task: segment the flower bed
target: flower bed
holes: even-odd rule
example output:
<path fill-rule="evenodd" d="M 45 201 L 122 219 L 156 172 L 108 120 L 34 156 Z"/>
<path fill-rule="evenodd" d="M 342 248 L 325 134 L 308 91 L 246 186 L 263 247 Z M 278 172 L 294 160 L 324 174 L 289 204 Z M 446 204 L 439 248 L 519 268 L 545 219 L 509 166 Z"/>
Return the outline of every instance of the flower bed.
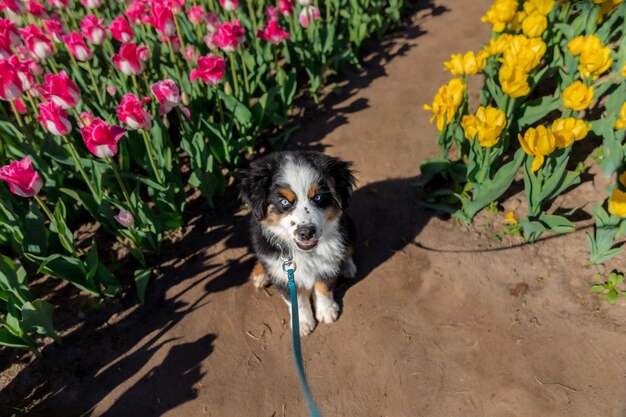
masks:
<path fill-rule="evenodd" d="M 596 223 L 595 233 L 588 235 L 591 250 L 590 263 L 602 263 L 619 253 L 614 241 L 626 233 L 626 166 L 624 136 L 626 125 L 626 37 L 624 31 L 626 23 L 626 6 L 619 0 L 570 1 L 536 0 L 496 0 L 481 20 L 494 26 L 492 40 L 479 52 L 454 55 L 443 66 L 457 77 L 440 88 L 432 104 L 424 107 L 433 113 L 431 121 L 437 124 L 441 157 L 425 161 L 422 167 L 422 179 L 426 182 L 441 175 L 450 185 L 434 191 L 426 204 L 447 211 L 467 225 L 479 211 L 500 199 L 518 177 L 522 176 L 527 205 L 525 213 L 507 214 L 512 230 L 521 231 L 526 241 L 534 241 L 545 232 L 563 233 L 576 230 L 570 219 L 572 213 L 556 214 L 550 210 L 553 200 L 581 181 L 580 176 L 588 167 L 573 163 L 573 156 L 582 156 L 579 141 L 597 140 L 602 143 L 594 152 L 605 175 L 618 179 L 608 190 L 609 197 L 594 208 Z M 484 74 L 484 82 L 480 90 L 480 103 L 476 110 L 470 105 L 466 86 L 468 77 L 478 73 Z"/>
<path fill-rule="evenodd" d="M 28 0 L 1 0 L 0 6 L 5 18 L 0 19 L 0 108 L 2 112 L 0 152 L 0 247 L 8 248 L 0 258 L 0 344 L 36 351 L 35 333 L 58 339 L 51 320 L 52 306 L 30 295 L 24 267 L 68 281 L 96 297 L 118 295 L 122 284 L 100 258 L 95 242 L 78 249 L 68 218 L 79 218 L 86 213 L 136 258 L 140 266 L 134 273 L 138 296 L 142 300 L 151 271 L 144 254 L 158 252 L 163 234 L 184 224 L 182 216 L 190 186 L 199 189 L 212 205 L 214 196 L 222 193 L 242 154 L 253 152 L 260 134 L 275 133 L 269 142 L 280 145 L 288 138 L 290 131 L 281 129 L 287 122 L 297 92 L 305 87 L 316 102 L 328 75 L 349 64 L 356 64 L 358 49 L 367 36 L 385 31 L 391 23 L 399 21 L 404 0 L 335 0 L 324 2 L 281 0 L 276 4 L 259 0 L 240 3 L 236 0 L 139 0 L 104 3 L 100 0 Z M 182 161 L 189 161 L 189 174 L 181 174 Z"/>

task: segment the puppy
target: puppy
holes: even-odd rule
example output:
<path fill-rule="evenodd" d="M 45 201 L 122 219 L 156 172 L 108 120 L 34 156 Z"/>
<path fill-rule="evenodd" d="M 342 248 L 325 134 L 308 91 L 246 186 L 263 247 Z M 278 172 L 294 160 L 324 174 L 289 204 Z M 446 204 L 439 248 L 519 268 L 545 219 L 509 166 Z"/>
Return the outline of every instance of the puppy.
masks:
<path fill-rule="evenodd" d="M 352 258 L 353 227 L 345 212 L 355 181 L 350 163 L 317 152 L 289 151 L 273 153 L 254 162 L 242 173 L 241 198 L 251 209 L 251 228 L 252 242 L 258 261 L 251 274 L 251 279 L 256 287 L 260 288 L 271 283 L 280 291 L 291 312 L 287 276 L 282 267 L 281 253 L 291 255 L 296 264 L 295 278 L 301 335 L 309 335 L 315 327 L 316 322 L 332 323 L 338 318 L 340 308 L 333 298 L 333 290 L 338 277 L 355 278 L 356 268 Z M 311 307 L 312 293 L 315 301 L 315 319 Z"/>

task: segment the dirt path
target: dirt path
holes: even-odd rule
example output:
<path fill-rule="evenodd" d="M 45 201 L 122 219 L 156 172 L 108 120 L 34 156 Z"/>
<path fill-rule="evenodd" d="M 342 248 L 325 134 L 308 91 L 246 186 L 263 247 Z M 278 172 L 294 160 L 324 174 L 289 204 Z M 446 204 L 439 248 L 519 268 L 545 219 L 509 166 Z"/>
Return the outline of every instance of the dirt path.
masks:
<path fill-rule="evenodd" d="M 355 162 L 360 185 L 350 208 L 358 228 L 357 261 L 359 280 L 342 283 L 337 293 L 344 311 L 336 324 L 319 326 L 303 343 L 309 382 L 324 416 L 369 417 L 564 416 L 597 417 L 626 416 L 624 304 L 609 308 L 588 293 L 593 270 L 586 267 L 587 249 L 583 232 L 524 246 L 504 249 L 511 242 L 497 243 L 492 238 L 493 215 L 482 217 L 470 232 L 417 207 L 411 182 L 418 176 L 421 159 L 436 155 L 435 131 L 421 107 L 450 76 L 442 71 L 442 63 L 452 53 L 478 48 L 489 36 L 489 27 L 478 22 L 491 1 L 445 0 L 419 12 L 406 35 L 385 40 L 367 60 L 362 71 L 355 72 L 328 112 L 299 130 L 294 146 L 317 148 Z M 247 248 L 246 217 L 229 195 L 210 218 L 198 216 L 188 228 L 189 237 L 166 254 L 165 276 L 150 286 L 146 307 L 118 306 L 94 314 L 89 322 L 66 338 L 66 346 L 47 349 L 45 361 L 37 361 L 17 376 L 0 397 L 16 405 L 26 395 L 41 402 L 29 415 L 48 416 L 74 416 L 90 410 L 92 416 L 172 416 L 259 417 L 306 416 L 306 412 L 292 364 L 287 308 L 276 292 L 257 292 L 245 281 L 253 259 Z"/>

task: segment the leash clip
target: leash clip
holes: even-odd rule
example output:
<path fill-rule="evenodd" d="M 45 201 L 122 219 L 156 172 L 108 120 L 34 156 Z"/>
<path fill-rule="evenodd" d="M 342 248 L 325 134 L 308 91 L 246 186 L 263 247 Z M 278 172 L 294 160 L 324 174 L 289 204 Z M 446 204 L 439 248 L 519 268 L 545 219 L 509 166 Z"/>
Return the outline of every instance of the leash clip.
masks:
<path fill-rule="evenodd" d="M 296 271 L 297 267 L 296 263 L 293 259 L 293 258 L 289 252 L 286 253 L 283 249 L 281 245 L 277 245 L 281 252 L 281 254 L 280 258 L 283 262 L 282 264 L 282 268 L 285 273 L 289 274 L 290 269 L 292 273 Z"/>

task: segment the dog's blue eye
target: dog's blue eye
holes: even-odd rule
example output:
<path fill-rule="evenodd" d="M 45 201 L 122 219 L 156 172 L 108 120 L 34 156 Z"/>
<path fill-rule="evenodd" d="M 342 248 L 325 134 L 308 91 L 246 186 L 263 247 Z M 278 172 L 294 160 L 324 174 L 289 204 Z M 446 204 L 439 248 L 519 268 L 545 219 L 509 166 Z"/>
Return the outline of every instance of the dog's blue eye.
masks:
<path fill-rule="evenodd" d="M 290 204 L 289 200 L 283 198 L 283 199 L 280 200 L 280 204 L 284 207 L 286 207 L 290 205 L 291 203 Z"/>
<path fill-rule="evenodd" d="M 320 194 L 315 194 L 313 198 L 313 201 L 317 203 L 321 201 L 322 199 L 322 195 Z"/>

